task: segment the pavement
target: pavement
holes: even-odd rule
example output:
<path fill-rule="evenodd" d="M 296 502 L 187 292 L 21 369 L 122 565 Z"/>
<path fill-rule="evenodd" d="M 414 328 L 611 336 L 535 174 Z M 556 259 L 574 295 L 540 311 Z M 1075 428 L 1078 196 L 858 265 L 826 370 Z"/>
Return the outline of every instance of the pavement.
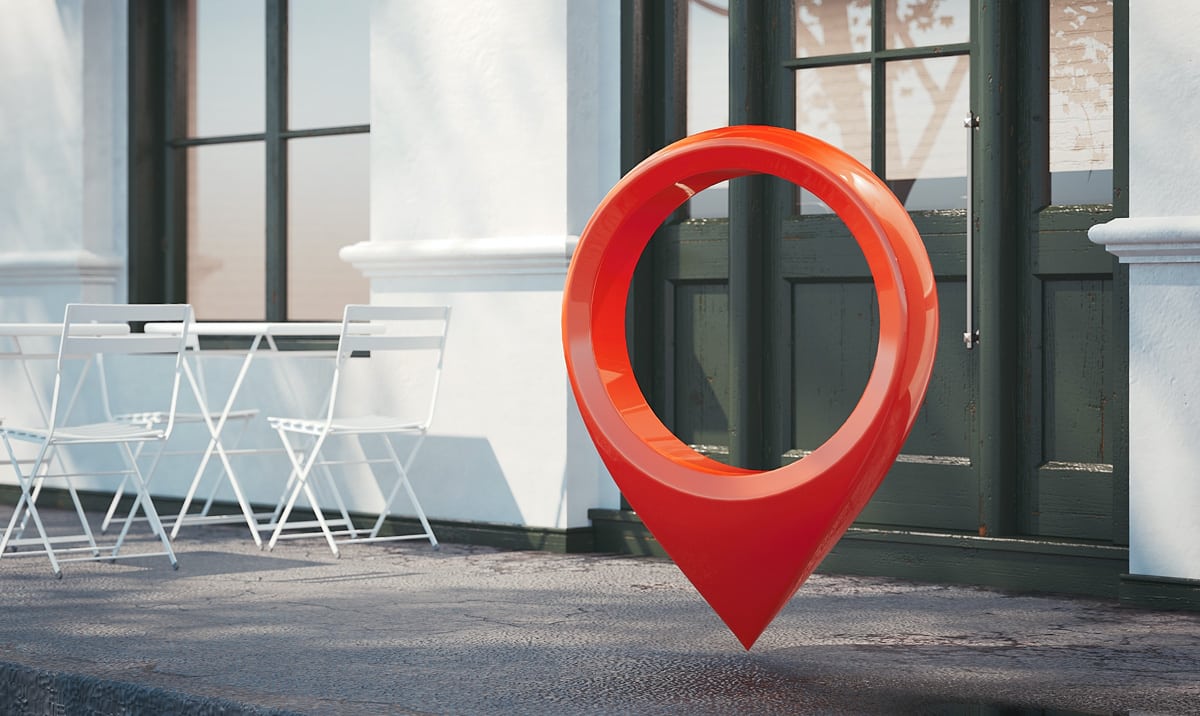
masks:
<path fill-rule="evenodd" d="M 319 539 L 282 542 L 272 553 L 256 548 L 243 527 L 185 527 L 175 544 L 181 566 L 174 572 L 165 557 L 65 564 L 63 579 L 54 579 L 44 554 L 5 554 L 0 561 L 0 714 L 935 714 L 1200 714 L 1200 614 L 1146 611 L 1098 600 L 1036 596 L 897 580 L 817 574 L 805 584 L 750 651 L 744 650 L 670 561 L 645 557 L 505 551 L 475 546 L 402 542 L 350 546 L 336 559 Z"/>

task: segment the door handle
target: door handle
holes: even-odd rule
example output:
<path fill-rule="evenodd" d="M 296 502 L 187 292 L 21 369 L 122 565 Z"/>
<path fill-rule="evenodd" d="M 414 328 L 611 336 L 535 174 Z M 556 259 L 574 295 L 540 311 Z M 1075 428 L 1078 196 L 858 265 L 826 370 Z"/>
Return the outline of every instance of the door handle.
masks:
<path fill-rule="evenodd" d="M 966 285 L 966 329 L 963 334 L 963 341 L 966 349 L 971 351 L 980 340 L 979 330 L 974 327 L 973 284 L 974 263 L 973 254 L 974 220 L 973 213 L 973 161 L 975 137 L 975 131 L 979 126 L 979 117 L 970 110 L 962 122 L 968 133 L 966 171 L 966 229 L 965 233 Z"/>

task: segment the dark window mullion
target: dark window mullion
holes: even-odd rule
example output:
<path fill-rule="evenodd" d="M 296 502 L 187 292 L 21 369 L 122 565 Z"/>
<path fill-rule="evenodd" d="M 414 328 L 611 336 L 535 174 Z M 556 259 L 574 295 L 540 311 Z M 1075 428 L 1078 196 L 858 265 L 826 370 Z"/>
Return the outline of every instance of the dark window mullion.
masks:
<path fill-rule="evenodd" d="M 207 137 L 193 137 L 177 138 L 170 141 L 168 145 L 173 148 L 179 148 L 220 144 L 245 143 L 250 142 L 263 141 L 266 136 L 262 133 L 253 133 L 255 134 L 227 135 Z"/>
<path fill-rule="evenodd" d="M 266 103 L 265 134 L 266 185 L 265 252 L 266 274 L 266 319 L 272 321 L 287 320 L 287 148 L 284 134 L 287 129 L 288 83 L 288 0 L 266 0 Z"/>
<path fill-rule="evenodd" d="M 873 172 L 878 176 L 886 179 L 886 64 L 883 58 L 887 37 L 885 0 L 872 0 L 872 27 L 871 40 L 872 46 L 871 71 L 871 167 Z"/>
<path fill-rule="evenodd" d="M 970 43 L 956 43 L 942 46 L 926 46 L 907 48 L 884 49 L 877 51 L 855 52 L 788 59 L 780 64 L 787 69 L 809 69 L 865 63 L 877 58 L 887 61 L 925 59 L 970 54 Z"/>
<path fill-rule="evenodd" d="M 362 124 L 360 125 L 352 125 L 304 129 L 287 130 L 281 131 L 281 137 L 285 139 L 342 135 L 370 133 L 370 124 Z"/>
<path fill-rule="evenodd" d="M 225 135 L 206 137 L 179 138 L 170 141 L 168 145 L 174 148 L 220 144 L 245 143 L 249 142 L 264 141 L 267 136 L 263 133 L 252 133 L 254 134 Z M 284 130 L 277 133 L 279 138 L 284 139 L 331 136 L 370 133 L 370 124 L 290 130 Z"/>

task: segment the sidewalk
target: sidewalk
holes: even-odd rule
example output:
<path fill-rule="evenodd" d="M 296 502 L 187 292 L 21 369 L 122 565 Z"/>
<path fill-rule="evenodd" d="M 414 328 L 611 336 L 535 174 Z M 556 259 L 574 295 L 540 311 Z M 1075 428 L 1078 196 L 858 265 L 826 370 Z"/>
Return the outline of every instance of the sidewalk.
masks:
<path fill-rule="evenodd" d="M 353 546 L 336 560 L 319 540 L 283 542 L 274 552 L 261 552 L 235 527 L 185 527 L 176 543 L 181 569 L 172 572 L 164 556 L 110 563 L 66 563 L 63 580 L 54 579 L 44 555 L 0 558 L 0 713 L 265 714 L 919 714 L 1079 713 L 1200 714 L 1200 616 L 1196 614 L 1139 611 L 1100 601 L 1038 597 L 862 577 L 813 576 L 749 652 L 744 651 L 672 563 L 646 558 L 499 551 L 485 548 L 403 542 Z"/>

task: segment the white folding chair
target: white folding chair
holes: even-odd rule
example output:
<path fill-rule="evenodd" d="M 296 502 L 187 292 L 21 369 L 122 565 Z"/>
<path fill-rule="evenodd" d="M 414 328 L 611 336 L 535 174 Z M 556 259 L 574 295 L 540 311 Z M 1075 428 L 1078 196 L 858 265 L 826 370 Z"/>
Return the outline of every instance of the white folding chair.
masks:
<path fill-rule="evenodd" d="M 89 335 L 77 328 L 80 324 L 167 321 L 189 322 L 193 316 L 189 305 L 105 304 L 72 304 L 67 306 L 61 335 L 47 425 L 43 427 L 0 426 L 0 436 L 9 455 L 20 486 L 20 496 L 0 543 L 0 557 L 11 547 L 39 544 L 50 562 L 54 575 L 61 577 L 60 562 L 165 555 L 176 569 L 177 560 L 146 487 L 146 477 L 137 462 L 141 446 L 154 443 L 160 448 L 172 431 L 187 336 L 156 336 L 134 333 L 119 335 Z M 107 390 L 104 356 L 159 354 L 168 365 L 158 375 L 147 366 L 134 389 L 121 396 L 143 404 L 147 409 L 164 410 L 168 420 L 159 427 L 107 419 L 100 422 L 76 422 L 65 407 L 72 403 L 88 378 L 88 369 L 94 362 L 101 375 L 99 381 L 102 393 Z M 101 547 L 96 540 L 71 478 L 102 475 L 128 476 L 136 492 L 129 515 L 142 509 L 163 550 L 129 555 L 119 553 L 133 520 L 127 520 L 114 544 Z M 80 525 L 78 533 L 50 536 L 36 506 L 45 481 L 63 479 L 73 501 Z M 114 445 L 126 467 L 116 471 L 49 472 L 48 465 L 64 463 L 54 459 L 62 447 Z M 36 455 L 27 470 L 22 469 L 14 442 L 35 443 Z M 73 376 L 70 366 L 79 361 L 85 362 L 73 390 L 67 390 Z M 34 524 L 38 537 L 25 538 L 22 533 L 28 517 Z M 83 557 L 59 558 L 59 553 L 89 553 Z M 103 394 L 102 403 L 107 406 L 109 397 Z"/>
<path fill-rule="evenodd" d="M 240 486 L 231 478 L 232 469 L 229 463 L 229 456 L 240 452 L 238 445 L 251 420 L 259 415 L 259 409 L 249 408 L 226 411 L 212 410 L 207 407 L 207 389 L 203 367 L 200 360 L 201 353 L 198 336 L 190 332 L 187 336 L 188 354 L 194 358 L 194 367 L 185 359 L 182 367 L 196 405 L 197 411 L 177 410 L 174 416 L 174 425 L 204 425 L 211 437 L 205 450 L 161 450 L 156 457 L 200 454 L 200 463 L 193 477 L 178 516 L 166 519 L 165 523 L 172 528 L 170 535 L 173 540 L 184 523 L 197 524 L 217 523 L 245 519 L 257 541 L 258 536 L 254 515 L 248 512 L 248 504 L 240 492 Z M 210 515 L 219 490 L 227 476 L 236 496 L 246 515 Z M 149 428 L 165 426 L 170 416 L 163 410 L 145 412 L 123 413 L 110 416 L 112 420 L 142 425 Z M 115 515 L 128 483 L 127 476 L 117 488 L 101 523 L 101 533 L 107 532 L 111 525 L 123 523 L 123 519 Z M 228 423 L 238 423 L 239 427 L 228 447 L 224 446 L 219 436 Z M 199 510 L 192 510 L 191 506 L 201 485 L 208 482 L 207 496 Z M 219 458 L 215 474 L 208 480 L 211 457 L 215 452 Z"/>
<path fill-rule="evenodd" d="M 433 416 L 440 380 L 450 309 L 444 306 L 413 307 L 346 305 L 325 417 L 318 419 L 268 417 L 269 424 L 277 430 L 294 468 L 283 494 L 268 549 L 282 538 L 323 535 L 335 556 L 339 554 L 338 544 L 398 540 L 427 539 L 436 549 L 438 542 L 409 481 L 409 470 L 423 442 Z M 344 382 L 348 364 L 369 360 L 372 368 L 391 352 L 402 354 L 410 371 L 413 363 L 423 360 L 424 376 L 407 375 L 408 381 L 425 391 L 413 416 L 365 414 L 346 398 Z M 345 507 L 346 501 L 337 484 L 340 478 L 329 467 L 366 463 L 379 488 L 383 503 L 371 528 L 357 528 Z M 379 536 L 401 488 L 406 493 L 410 506 L 424 529 L 421 533 Z M 322 477 L 341 513 L 340 519 L 327 519 L 322 510 L 313 483 L 314 472 Z M 350 450 L 356 450 L 354 459 L 330 459 L 321 455 L 333 438 L 348 438 Z M 288 523 L 293 508 L 302 492 L 316 521 Z M 365 435 L 377 436 L 385 457 L 371 459 L 360 439 Z M 390 463 L 397 477 L 389 491 L 374 465 Z M 407 451 L 398 451 L 394 436 L 409 436 Z"/>

